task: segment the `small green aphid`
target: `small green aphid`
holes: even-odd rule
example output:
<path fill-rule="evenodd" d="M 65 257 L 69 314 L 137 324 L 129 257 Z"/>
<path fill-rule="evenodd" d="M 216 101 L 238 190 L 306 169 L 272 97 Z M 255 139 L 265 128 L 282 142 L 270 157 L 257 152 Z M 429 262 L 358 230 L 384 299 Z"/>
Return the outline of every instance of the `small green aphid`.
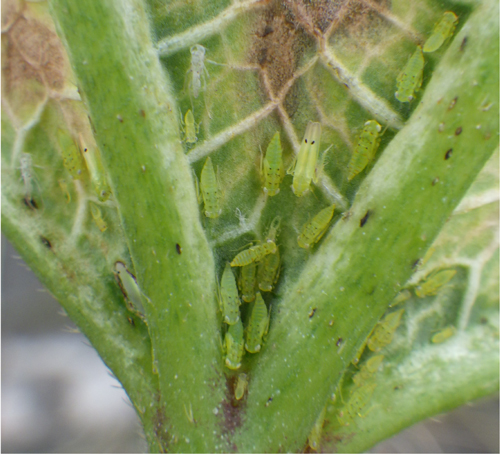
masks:
<path fill-rule="evenodd" d="M 257 266 L 255 262 L 254 262 L 242 267 L 240 273 L 238 284 L 242 297 L 243 301 L 248 302 L 252 302 L 255 298 L 256 286 L 256 274 Z"/>
<path fill-rule="evenodd" d="M 433 335 L 432 339 L 431 339 L 433 343 L 441 343 L 452 337 L 456 332 L 456 328 L 453 326 L 449 326 L 444 329 L 434 335 Z"/>
<path fill-rule="evenodd" d="M 353 358 L 352 363 L 353 365 L 357 365 L 366 347 L 366 346 L 369 336 L 367 338 L 358 350 L 355 357 Z"/>
<path fill-rule="evenodd" d="M 310 448 L 317 452 L 320 447 L 320 442 L 322 431 L 323 426 L 326 414 L 326 406 L 325 406 L 318 417 L 308 437 L 308 444 Z"/>
<path fill-rule="evenodd" d="M 341 412 L 338 419 L 342 426 L 348 425 L 358 416 L 362 416 L 361 411 L 368 403 L 377 385 L 373 382 L 363 386 L 358 387 L 355 389 L 346 405 L 346 412 Z"/>
<path fill-rule="evenodd" d="M 233 267 L 238 266 L 244 266 L 249 264 L 253 262 L 258 262 L 263 259 L 266 255 L 271 254 L 276 252 L 277 247 L 274 241 L 270 239 L 263 243 L 249 248 L 243 251 L 236 256 L 233 260 L 230 265 Z"/>
<path fill-rule="evenodd" d="M 80 150 L 85 160 L 90 176 L 92 185 L 99 200 L 104 201 L 108 199 L 111 193 L 111 191 L 107 181 L 106 174 L 101 159 L 99 151 L 97 148 L 90 147 L 85 141 L 81 133 L 79 137 Z"/>
<path fill-rule="evenodd" d="M 235 388 L 235 399 L 240 401 L 243 397 L 247 388 L 248 384 L 248 376 L 244 373 L 240 373 L 237 378 L 237 382 Z"/>
<path fill-rule="evenodd" d="M 144 296 L 137 283 L 135 276 L 129 272 L 125 264 L 121 261 L 117 261 L 114 266 L 116 279 L 125 298 L 126 303 L 129 310 L 143 319 L 145 319 L 145 313 L 142 300 L 143 296 Z"/>
<path fill-rule="evenodd" d="M 376 355 L 367 360 L 365 364 L 362 365 L 360 369 L 353 377 L 353 381 L 357 387 L 363 386 L 367 382 L 372 379 L 377 372 L 384 358 L 384 355 Z"/>
<path fill-rule="evenodd" d="M 280 189 L 279 187 L 284 177 L 284 166 L 282 158 L 282 150 L 279 132 L 276 132 L 268 146 L 265 157 L 261 162 L 261 170 L 264 180 L 264 190 L 269 196 L 273 196 L 279 193 Z"/>
<path fill-rule="evenodd" d="M 440 21 L 436 24 L 432 33 L 425 43 L 423 48 L 423 52 L 429 53 L 434 52 L 439 49 L 446 40 L 453 35 L 455 29 L 458 22 L 458 18 L 456 14 L 450 11 L 446 11 Z"/>
<path fill-rule="evenodd" d="M 229 264 L 227 262 L 222 277 L 219 289 L 219 304 L 223 317 L 224 322 L 230 325 L 236 324 L 240 319 L 239 307 L 241 303 L 238 295 L 238 291 L 235 278 L 232 270 Z"/>
<path fill-rule="evenodd" d="M 401 318 L 405 309 L 401 309 L 390 313 L 383 318 L 375 327 L 367 342 L 367 346 L 371 351 L 378 352 L 392 342 L 394 334 L 400 324 Z"/>
<path fill-rule="evenodd" d="M 380 142 L 379 134 L 381 130 L 380 124 L 374 120 L 370 120 L 365 123 L 363 130 L 360 135 L 349 164 L 348 169 L 348 181 L 351 181 L 355 176 L 361 172 L 374 157 Z"/>
<path fill-rule="evenodd" d="M 302 248 L 306 249 L 315 243 L 318 242 L 325 233 L 333 216 L 335 206 L 334 204 L 322 210 L 310 221 L 304 226 L 302 231 L 298 238 L 298 245 Z"/>
<path fill-rule="evenodd" d="M 92 217 L 95 223 L 101 232 L 102 232 L 106 231 L 108 227 L 107 224 L 102 217 L 102 215 L 101 211 L 98 206 L 92 203 L 90 203 L 90 208 Z"/>
<path fill-rule="evenodd" d="M 82 178 L 82 174 L 85 168 L 84 160 L 73 138 L 66 132 L 58 128 L 57 135 L 57 139 L 63 159 L 64 166 L 75 180 Z"/>
<path fill-rule="evenodd" d="M 218 180 L 214 171 L 213 165 L 210 158 L 208 156 L 201 173 L 201 180 L 200 185 L 203 198 L 206 216 L 210 218 L 216 218 L 220 215 L 221 211 L 220 205 L 221 193 Z"/>
<path fill-rule="evenodd" d="M 453 278 L 456 273 L 456 270 L 443 270 L 436 273 L 431 273 L 431 275 L 427 277 L 423 283 L 419 285 L 415 288 L 415 294 L 420 298 L 436 295 L 439 290 Z"/>
<path fill-rule="evenodd" d="M 432 247 L 429 248 L 423 258 L 421 264 L 422 267 L 426 265 L 429 261 L 433 255 L 436 249 L 433 245 Z"/>
<path fill-rule="evenodd" d="M 278 246 L 276 252 L 266 255 L 261 261 L 259 265 L 257 278 L 259 289 L 267 292 L 271 291 L 278 278 L 279 274 L 280 256 Z M 281 220 L 279 216 L 272 220 L 268 234 L 266 239 L 275 241 Z"/>
<path fill-rule="evenodd" d="M 404 289 L 396 295 L 396 296 L 389 305 L 389 307 L 393 307 L 411 298 L 411 293 L 408 289 Z"/>
<path fill-rule="evenodd" d="M 278 279 L 279 275 L 280 259 L 279 249 L 278 247 L 275 253 L 266 255 L 262 260 L 259 265 L 257 277 L 258 286 L 260 290 L 264 292 L 268 292 L 272 291 L 273 287 L 276 283 Z"/>
<path fill-rule="evenodd" d="M 231 325 L 226 333 L 224 342 L 225 358 L 225 366 L 232 370 L 237 370 L 241 366 L 241 362 L 244 352 L 243 326 L 241 320 L 238 320 L 235 324 Z"/>
<path fill-rule="evenodd" d="M 424 63 L 424 59 L 421 47 L 419 45 L 397 78 L 397 90 L 395 96 L 401 102 L 411 102 L 414 98 L 414 93 L 419 90 L 422 84 Z"/>
<path fill-rule="evenodd" d="M 311 181 L 318 182 L 318 170 L 317 165 L 319 153 L 321 134 L 321 124 L 316 122 L 309 122 L 306 128 L 306 132 L 297 156 L 286 173 L 293 175 L 293 179 L 292 190 L 297 197 L 301 197 L 310 190 Z"/>
<path fill-rule="evenodd" d="M 70 203 L 71 201 L 71 195 L 68 188 L 68 185 L 65 179 L 59 179 L 58 182 L 61 189 L 64 194 L 66 195 L 67 203 Z"/>
<path fill-rule="evenodd" d="M 184 133 L 184 140 L 187 144 L 191 144 L 196 143 L 198 139 L 196 135 L 199 130 L 199 125 L 196 125 L 193 113 L 190 108 L 186 113 L 183 121 L 181 114 L 181 128 Z"/>
<path fill-rule="evenodd" d="M 270 316 L 266 305 L 262 297 L 260 292 L 257 292 L 255 301 L 253 305 L 250 318 L 246 330 L 246 338 L 245 347 L 248 352 L 253 353 L 258 353 L 261 349 L 262 338 L 268 331 Z"/>

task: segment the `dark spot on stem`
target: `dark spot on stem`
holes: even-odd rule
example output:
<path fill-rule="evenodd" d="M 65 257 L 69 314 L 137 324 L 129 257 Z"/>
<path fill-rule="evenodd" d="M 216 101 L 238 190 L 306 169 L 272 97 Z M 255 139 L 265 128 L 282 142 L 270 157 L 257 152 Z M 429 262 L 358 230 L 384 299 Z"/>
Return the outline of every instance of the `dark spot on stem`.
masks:
<path fill-rule="evenodd" d="M 463 52 L 466 46 L 468 39 L 467 35 L 466 37 L 464 37 L 460 46 L 460 51 Z"/>
<path fill-rule="evenodd" d="M 338 347 L 342 344 L 343 340 L 341 337 L 339 337 L 336 343 L 337 348 Z"/>
<path fill-rule="evenodd" d="M 130 324 L 134 329 L 135 327 L 135 322 L 133 318 L 129 316 L 127 316 L 127 319 Z"/>
<path fill-rule="evenodd" d="M 36 202 L 33 198 L 31 198 L 28 200 L 25 196 L 23 199 L 24 204 L 29 208 L 33 210 L 39 209 L 38 208 L 38 206 Z"/>
<path fill-rule="evenodd" d="M 88 114 L 88 119 L 92 129 L 94 133 L 95 134 L 96 134 L 96 130 L 94 125 L 90 116 Z"/>
<path fill-rule="evenodd" d="M 453 98 L 448 107 L 448 110 L 452 110 L 454 107 L 458 99 L 458 96 L 454 97 L 456 98 Z"/>
<path fill-rule="evenodd" d="M 140 115 L 145 118 L 146 116 L 146 114 L 144 110 L 142 108 L 140 111 Z"/>
<path fill-rule="evenodd" d="M 270 396 L 265 405 L 267 407 L 268 407 L 272 401 L 274 399 L 271 397 Z"/>
<path fill-rule="evenodd" d="M 439 177 L 436 177 L 432 182 L 432 186 L 435 186 L 439 181 Z"/>
<path fill-rule="evenodd" d="M 317 309 L 318 308 L 313 308 L 311 312 L 309 314 L 309 319 L 312 319 L 313 315 L 314 316 Z"/>
<path fill-rule="evenodd" d="M 447 160 L 450 158 L 453 152 L 454 151 L 450 148 L 445 154 L 445 155 L 444 159 Z"/>
<path fill-rule="evenodd" d="M 416 260 L 415 260 L 412 265 L 412 269 L 416 269 L 420 264 L 421 263 L 421 259 L 420 258 Z"/>
<path fill-rule="evenodd" d="M 177 242 L 176 245 L 176 250 L 179 255 L 183 254 L 182 253 L 182 248 Z"/>
<path fill-rule="evenodd" d="M 455 131 L 455 135 L 457 136 L 461 134 L 462 132 L 462 127 L 458 127 Z"/>
<path fill-rule="evenodd" d="M 52 245 L 50 241 L 45 237 L 44 236 L 40 236 L 41 243 L 49 249 L 52 249 Z"/>
<path fill-rule="evenodd" d="M 360 227 L 362 227 L 366 224 L 371 213 L 371 212 L 369 209 L 364 216 L 360 221 Z"/>

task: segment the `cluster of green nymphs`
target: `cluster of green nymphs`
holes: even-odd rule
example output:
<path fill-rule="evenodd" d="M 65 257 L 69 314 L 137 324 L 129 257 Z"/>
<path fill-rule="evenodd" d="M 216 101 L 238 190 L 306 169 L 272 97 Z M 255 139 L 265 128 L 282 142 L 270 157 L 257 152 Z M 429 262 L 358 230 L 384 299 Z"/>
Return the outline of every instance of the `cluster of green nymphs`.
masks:
<path fill-rule="evenodd" d="M 279 274 L 280 260 L 279 249 L 275 242 L 280 222 L 280 218 L 275 218 L 271 224 L 266 241 L 241 252 L 231 262 L 226 264 L 218 290 L 218 298 L 224 325 L 227 329 L 224 340 L 223 348 L 225 355 L 225 365 L 230 369 L 235 370 L 241 368 L 241 361 L 245 351 L 252 353 L 260 352 L 263 338 L 267 333 L 269 325 L 270 313 L 262 296 L 261 292 L 270 292 L 277 281 Z M 248 314 L 244 330 L 240 310 L 241 300 L 237 289 L 241 292 L 241 299 L 247 303 L 251 303 Z M 238 286 L 231 267 L 240 267 Z"/>
<path fill-rule="evenodd" d="M 446 40 L 452 36 L 458 22 L 458 18 L 455 13 L 447 10 L 439 22 L 435 26 L 433 32 L 422 47 L 418 46 L 402 71 L 397 78 L 397 90 L 395 94 L 396 98 L 401 102 L 411 102 L 414 98 L 414 93 L 420 89 L 422 83 L 424 63 L 423 52 L 428 53 L 432 53 L 439 49 Z"/>
<path fill-rule="evenodd" d="M 104 202 L 110 197 L 111 192 L 98 148 L 93 142 L 91 146 L 81 132 L 77 139 L 66 130 L 58 129 L 55 135 L 55 142 L 61 153 L 64 166 L 74 181 L 83 180 L 88 178 L 96 196 L 95 202 L 100 203 Z M 24 187 L 24 202 L 29 208 L 36 209 L 43 207 L 43 199 L 39 193 L 36 179 L 33 172 L 32 156 L 28 153 L 22 153 L 20 159 L 20 172 Z M 95 223 L 102 233 L 107 229 L 107 224 L 104 220 L 100 209 L 95 203 L 90 201 L 90 212 Z M 67 203 L 71 203 L 71 197 L 66 179 L 62 178 L 58 180 L 59 185 L 66 198 Z"/>
<path fill-rule="evenodd" d="M 348 426 L 355 423 L 357 417 L 362 417 L 364 413 L 368 413 L 372 408 L 365 410 L 377 386 L 376 377 L 383 363 L 385 355 L 381 353 L 393 340 L 396 331 L 400 325 L 405 309 L 392 310 L 392 308 L 405 302 L 413 296 L 411 289 L 417 298 L 424 298 L 436 295 L 456 275 L 456 270 L 450 269 L 439 269 L 431 272 L 417 284 L 404 289 L 391 302 L 389 311 L 375 326 L 358 351 L 352 362 L 354 372 L 347 372 L 337 389 L 343 404 L 342 409 L 337 415 L 337 421 L 342 426 Z M 308 446 L 315 451 L 319 449 L 322 428 L 328 406 L 325 406 L 316 421 L 308 438 Z M 443 328 L 432 335 L 431 340 L 432 344 L 439 344 L 451 338 L 456 332 L 456 328 L 452 325 Z M 345 401 L 341 391 L 348 376 L 352 378 L 347 382 L 348 396 Z M 432 247 L 426 256 L 424 261 L 429 259 L 433 252 Z M 333 402 L 337 400 L 337 395 L 333 394 Z M 365 353 L 367 348 L 371 353 Z"/>

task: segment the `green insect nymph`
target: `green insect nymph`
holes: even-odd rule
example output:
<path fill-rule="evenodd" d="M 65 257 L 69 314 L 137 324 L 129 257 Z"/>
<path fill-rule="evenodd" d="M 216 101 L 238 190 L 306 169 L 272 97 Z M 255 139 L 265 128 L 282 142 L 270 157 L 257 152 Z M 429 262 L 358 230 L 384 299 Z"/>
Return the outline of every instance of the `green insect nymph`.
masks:
<path fill-rule="evenodd" d="M 235 399 L 240 401 L 243 397 L 248 386 L 248 378 L 247 374 L 243 373 L 240 373 L 237 378 L 237 382 L 235 388 Z"/>
<path fill-rule="evenodd" d="M 432 336 L 432 343 L 438 344 L 444 342 L 453 336 L 456 332 L 456 328 L 453 326 L 448 326 L 442 330 Z"/>
<path fill-rule="evenodd" d="M 241 362 L 244 352 L 243 326 L 241 320 L 238 320 L 238 322 L 230 326 L 225 336 L 224 342 L 225 358 L 225 366 L 232 370 L 238 370 L 241 366 Z"/>
<path fill-rule="evenodd" d="M 399 326 L 404 309 L 399 310 L 388 314 L 374 328 L 373 332 L 367 342 L 367 346 L 371 351 L 378 352 L 391 343 L 395 332 Z"/>
<path fill-rule="evenodd" d="M 93 203 L 90 203 L 90 208 L 92 217 L 95 223 L 101 232 L 102 232 L 106 231 L 108 227 L 107 224 L 102 217 L 102 215 L 101 211 L 98 206 Z"/>
<path fill-rule="evenodd" d="M 413 100 L 415 92 L 419 90 L 422 84 L 424 63 L 424 59 L 421 46 L 419 46 L 410 58 L 402 71 L 397 78 L 397 90 L 395 96 L 401 102 L 409 102 Z"/>
<path fill-rule="evenodd" d="M 256 285 L 256 277 L 257 263 L 253 262 L 249 264 L 242 267 L 241 268 L 238 284 L 242 297 L 243 301 L 247 302 L 251 302 L 255 299 Z"/>
<path fill-rule="evenodd" d="M 145 318 L 145 313 L 143 305 L 143 297 L 146 298 L 138 286 L 135 276 L 129 271 L 124 263 L 120 261 L 117 261 L 114 266 L 115 274 L 116 279 L 125 298 L 126 303 L 129 310 L 144 320 Z"/>
<path fill-rule="evenodd" d="M 261 171 L 264 181 L 263 189 L 269 196 L 273 196 L 279 193 L 280 189 L 279 186 L 284 177 L 284 167 L 282 157 L 282 150 L 279 132 L 276 132 L 268 146 L 266 153 L 266 155 L 261 164 Z"/>
<path fill-rule="evenodd" d="M 199 125 L 196 125 L 193 113 L 190 108 L 186 113 L 183 121 L 181 114 L 181 128 L 184 134 L 184 141 L 188 144 L 192 144 L 196 143 L 198 139 L 196 135 L 199 129 Z"/>
<path fill-rule="evenodd" d="M 355 176 L 361 172 L 374 157 L 380 141 L 379 136 L 381 129 L 380 124 L 374 120 L 368 120 L 365 124 L 359 138 L 348 167 L 348 181 L 351 181 Z"/>
<path fill-rule="evenodd" d="M 265 303 L 259 291 L 257 292 L 255 301 L 252 308 L 251 314 L 246 331 L 246 338 L 245 347 L 248 352 L 252 353 L 256 353 L 261 350 L 262 338 L 268 331 L 270 317 Z"/>
<path fill-rule="evenodd" d="M 302 231 L 298 238 L 298 245 L 302 248 L 306 249 L 315 243 L 319 241 L 326 231 L 334 213 L 335 206 L 334 204 L 322 210 L 310 221 L 304 226 Z"/>
<path fill-rule="evenodd" d="M 62 156 L 64 166 L 75 180 L 82 178 L 82 174 L 85 168 L 85 164 L 82 156 L 74 140 L 68 132 L 59 129 L 56 134 L 58 143 Z"/>
<path fill-rule="evenodd" d="M 458 17 L 454 12 L 448 11 L 443 14 L 443 16 L 440 21 L 436 24 L 432 33 L 425 43 L 423 48 L 423 52 L 428 53 L 434 52 L 439 49 L 446 40 L 453 35 L 455 29 L 458 22 Z"/>
<path fill-rule="evenodd" d="M 221 193 L 218 180 L 215 173 L 211 159 L 208 156 L 201 173 L 201 180 L 200 185 L 203 198 L 206 216 L 210 218 L 216 218 L 220 215 L 221 211 L 220 205 Z"/>
<path fill-rule="evenodd" d="M 232 270 L 229 264 L 227 263 L 224 270 L 219 289 L 219 305 L 222 312 L 224 322 L 230 325 L 236 324 L 240 318 L 239 307 L 241 303 L 238 295 L 238 291 L 235 278 Z"/>
<path fill-rule="evenodd" d="M 267 254 L 276 253 L 277 247 L 274 241 L 269 239 L 263 243 L 249 248 L 243 251 L 236 256 L 233 260 L 230 265 L 233 267 L 238 266 L 244 266 L 249 264 L 253 262 L 258 262 L 263 259 Z"/>
<path fill-rule="evenodd" d="M 321 124 L 316 122 L 309 122 L 306 128 L 306 131 L 297 156 L 286 173 L 293 175 L 293 179 L 292 190 L 297 197 L 301 197 L 309 191 L 310 187 L 311 181 L 318 182 L 318 170 L 317 165 L 318 161 L 321 135 Z"/>
<path fill-rule="evenodd" d="M 108 199 L 111 193 L 111 191 L 107 181 L 106 173 L 102 163 L 99 150 L 95 147 L 92 147 L 85 142 L 82 133 L 79 136 L 79 144 L 80 150 L 85 160 L 90 176 L 93 188 L 99 200 L 104 201 Z"/>
<path fill-rule="evenodd" d="M 455 276 L 457 270 L 442 270 L 437 272 L 433 273 L 425 279 L 423 283 L 419 284 L 415 289 L 415 293 L 417 297 L 422 298 L 430 296 L 436 295 L 441 288 L 445 285 Z"/>

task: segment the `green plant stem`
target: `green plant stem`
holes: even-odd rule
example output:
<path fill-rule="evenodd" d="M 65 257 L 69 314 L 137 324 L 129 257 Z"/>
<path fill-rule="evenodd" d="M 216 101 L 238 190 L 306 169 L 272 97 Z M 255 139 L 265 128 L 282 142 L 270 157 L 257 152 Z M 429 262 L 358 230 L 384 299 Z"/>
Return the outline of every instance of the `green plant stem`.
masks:
<path fill-rule="evenodd" d="M 97 281 L 83 271 L 88 263 L 76 263 L 74 268 L 69 269 L 63 255 L 62 259 L 58 251 L 48 251 L 36 232 L 25 228 L 30 225 L 19 213 L 18 207 L 10 204 L 8 199 L 2 199 L 2 229 L 22 257 L 40 280 L 60 303 L 70 318 L 97 349 L 103 360 L 123 386 L 132 402 L 143 424 L 144 431 L 149 444 L 155 447 L 156 441 L 154 422 L 156 406 L 150 406 L 151 402 L 156 402 L 159 393 L 158 380 L 151 370 L 151 345 L 146 327 L 138 322 L 133 328 L 127 320 L 128 312 L 122 302 L 118 301 L 112 287 L 117 285 L 112 278 L 109 282 Z"/>
<path fill-rule="evenodd" d="M 51 9 L 64 41 L 83 96 L 90 113 L 121 219 L 138 283 L 149 299 L 145 309 L 158 374 L 161 394 L 157 425 L 157 433 L 163 448 L 175 451 L 212 451 L 221 443 L 219 418 L 213 412 L 223 399 L 223 380 L 215 290 L 213 258 L 202 231 L 191 172 L 182 149 L 177 122 L 177 109 L 168 80 L 161 67 L 149 35 L 148 22 L 143 2 L 131 0 L 117 0 L 104 2 L 52 0 Z M 182 254 L 177 253 L 176 243 L 182 248 Z"/>

